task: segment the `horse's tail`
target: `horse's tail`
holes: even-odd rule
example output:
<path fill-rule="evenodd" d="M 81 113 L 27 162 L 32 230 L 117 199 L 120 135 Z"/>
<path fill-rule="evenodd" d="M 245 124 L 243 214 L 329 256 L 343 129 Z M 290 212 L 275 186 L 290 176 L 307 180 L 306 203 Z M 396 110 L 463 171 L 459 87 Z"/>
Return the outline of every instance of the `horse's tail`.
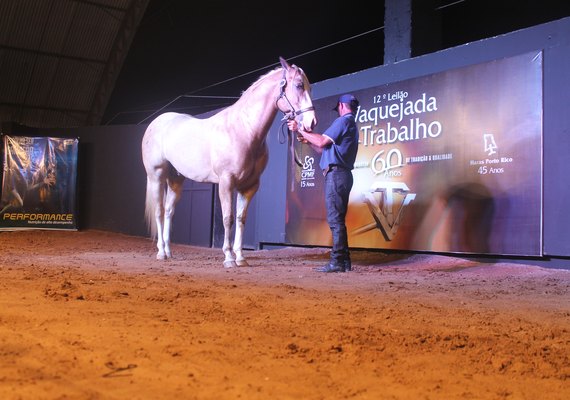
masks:
<path fill-rule="evenodd" d="M 157 226 L 155 214 L 156 205 L 153 199 L 154 197 L 151 192 L 151 185 L 150 180 L 147 176 L 146 196 L 145 203 L 145 219 L 147 227 L 148 232 L 149 232 L 152 239 L 156 239 L 157 235 Z"/>

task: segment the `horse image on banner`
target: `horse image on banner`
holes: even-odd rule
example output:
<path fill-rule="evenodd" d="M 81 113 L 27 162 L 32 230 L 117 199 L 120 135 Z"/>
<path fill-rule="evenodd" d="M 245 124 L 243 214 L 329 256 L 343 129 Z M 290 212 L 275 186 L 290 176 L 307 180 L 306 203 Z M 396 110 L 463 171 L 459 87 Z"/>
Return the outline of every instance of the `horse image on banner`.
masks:
<path fill-rule="evenodd" d="M 268 159 L 266 137 L 278 110 L 285 113 L 285 118 L 296 118 L 305 130 L 311 131 L 317 122 L 310 94 L 310 84 L 302 69 L 294 65 L 290 65 L 280 56 L 281 66 L 262 76 L 248 88 L 234 104 L 205 119 L 200 119 L 184 114 L 169 112 L 160 115 L 149 124 L 142 141 L 142 156 L 147 176 L 145 215 L 151 236 L 157 240 L 157 259 L 171 258 L 170 239 L 171 225 L 176 203 L 181 197 L 184 179 L 218 184 L 223 219 L 224 233 L 223 251 L 225 256 L 224 267 L 248 266 L 242 252 L 243 231 L 250 201 L 259 188 L 260 177 L 266 166 Z M 232 249 L 231 234 L 234 222 L 234 193 L 236 193 L 236 222 L 235 236 Z"/>

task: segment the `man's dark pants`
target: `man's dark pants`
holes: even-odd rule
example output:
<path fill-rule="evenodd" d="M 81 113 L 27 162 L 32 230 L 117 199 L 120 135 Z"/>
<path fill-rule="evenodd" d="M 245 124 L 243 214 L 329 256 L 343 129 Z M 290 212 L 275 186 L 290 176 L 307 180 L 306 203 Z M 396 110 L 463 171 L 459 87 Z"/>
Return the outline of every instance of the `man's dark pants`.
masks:
<path fill-rule="evenodd" d="M 351 264 L 348 243 L 345 219 L 347 211 L 349 195 L 353 185 L 353 176 L 351 170 L 338 168 L 329 171 L 325 177 L 325 201 L 327 212 L 327 220 L 332 234 L 333 244 L 331 252 L 330 262 L 332 265 L 341 266 L 348 269 Z"/>

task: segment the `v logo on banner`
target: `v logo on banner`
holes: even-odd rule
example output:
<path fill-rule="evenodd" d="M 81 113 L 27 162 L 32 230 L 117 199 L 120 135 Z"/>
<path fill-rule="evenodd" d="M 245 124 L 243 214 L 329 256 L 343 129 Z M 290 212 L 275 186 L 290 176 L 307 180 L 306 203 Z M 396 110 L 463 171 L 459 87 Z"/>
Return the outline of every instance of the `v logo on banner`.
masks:
<path fill-rule="evenodd" d="M 405 207 L 411 203 L 416 197 L 416 193 L 409 193 L 409 189 L 405 183 L 401 182 L 379 181 L 381 182 L 374 182 L 370 191 L 364 193 L 365 201 L 376 223 L 366 225 L 354 231 L 355 234 L 363 233 L 376 228 L 380 230 L 387 241 L 392 241 L 398 230 L 402 220 Z M 395 197 L 402 197 L 399 204 L 395 204 Z"/>

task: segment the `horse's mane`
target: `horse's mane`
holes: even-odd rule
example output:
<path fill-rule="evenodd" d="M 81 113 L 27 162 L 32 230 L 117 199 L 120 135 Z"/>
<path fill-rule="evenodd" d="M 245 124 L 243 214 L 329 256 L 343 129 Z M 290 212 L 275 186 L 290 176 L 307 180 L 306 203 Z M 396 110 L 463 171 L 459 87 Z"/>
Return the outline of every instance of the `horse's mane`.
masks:
<path fill-rule="evenodd" d="M 274 69 L 262 75 L 252 84 L 245 90 L 242 92 L 242 96 L 247 93 L 251 91 L 255 90 L 255 88 L 259 86 L 264 79 L 269 76 L 278 72 L 282 72 L 283 68 L 283 67 L 279 66 Z M 303 70 L 295 65 L 293 64 L 292 63 L 291 68 L 295 69 L 298 73 L 304 74 Z"/>
<path fill-rule="evenodd" d="M 263 80 L 270 75 L 282 70 L 282 66 L 280 66 L 262 75 L 241 94 L 244 94 L 250 91 L 255 89 L 256 87 L 260 85 Z"/>

